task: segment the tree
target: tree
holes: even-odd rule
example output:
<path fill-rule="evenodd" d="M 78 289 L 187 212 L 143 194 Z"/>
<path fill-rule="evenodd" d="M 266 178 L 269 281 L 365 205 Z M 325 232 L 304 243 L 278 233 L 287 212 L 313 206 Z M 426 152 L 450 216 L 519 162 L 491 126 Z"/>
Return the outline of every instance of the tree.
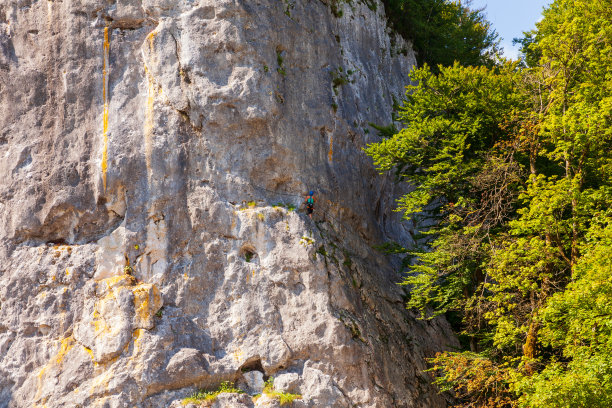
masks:
<path fill-rule="evenodd" d="M 531 59 L 528 66 L 508 62 L 494 68 L 451 66 L 434 73 L 426 67 L 415 71 L 411 78 L 419 84 L 409 88 L 398 116 L 404 126 L 398 133 L 370 146 L 366 150 L 381 171 L 394 170 L 399 178 L 415 188 L 398 202 L 406 217 L 428 218 L 423 251 L 411 251 L 416 257 L 404 282 L 412 289 L 408 307 L 420 309 L 423 318 L 451 312 L 460 319 L 455 328 L 465 339 L 466 352 L 440 354 L 432 361 L 443 389 L 454 389 L 463 406 L 486 407 L 610 406 L 611 355 L 610 286 L 612 275 L 610 260 L 612 217 L 612 82 L 612 2 L 557 0 L 546 10 L 536 32 L 523 42 Z"/>
<path fill-rule="evenodd" d="M 422 67 L 426 62 L 437 72 L 438 65 L 451 66 L 457 61 L 466 66 L 473 65 L 483 65 L 492 66 L 496 58 L 499 42 L 498 36 L 484 16 L 481 9 L 471 9 L 469 1 L 465 2 L 444 0 L 383 0 L 390 26 L 399 34 L 412 43 L 417 55 L 417 62 Z"/>
<path fill-rule="evenodd" d="M 488 239 L 492 231 L 497 231 L 513 210 L 512 203 L 519 179 L 520 166 L 513 154 L 507 154 L 505 147 L 510 141 L 503 125 L 514 109 L 522 104 L 516 92 L 515 65 L 511 64 L 494 69 L 483 67 L 463 67 L 457 63 L 451 67 L 443 67 L 437 76 L 426 66 L 412 72 L 411 79 L 419 85 L 407 87 L 405 103 L 398 111 L 398 119 L 403 122 L 404 128 L 394 136 L 368 146 L 366 150 L 381 172 L 394 169 L 399 178 L 414 186 L 414 190 L 399 200 L 399 208 L 407 218 L 418 216 L 435 225 L 425 233 L 431 238 L 430 247 L 434 249 L 414 253 L 421 260 L 411 268 L 411 273 L 403 282 L 412 288 L 409 306 L 418 308 L 424 316 L 428 309 L 435 315 L 448 312 L 465 310 L 466 304 L 476 292 L 484 276 L 483 260 L 489 257 L 490 245 Z M 478 316 L 466 323 L 478 325 Z"/>

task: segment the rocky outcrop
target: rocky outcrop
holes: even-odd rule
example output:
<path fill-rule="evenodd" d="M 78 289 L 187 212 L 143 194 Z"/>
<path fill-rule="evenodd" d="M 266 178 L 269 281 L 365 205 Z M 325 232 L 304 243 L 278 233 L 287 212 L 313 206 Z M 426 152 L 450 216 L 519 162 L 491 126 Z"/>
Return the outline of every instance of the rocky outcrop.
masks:
<path fill-rule="evenodd" d="M 379 177 L 360 149 L 377 138 L 368 123 L 388 123 L 393 96 L 400 96 L 415 56 L 399 38 L 391 45 L 381 4 L 375 1 L 207 0 L 53 0 L 5 0 L 0 6 L 0 249 L 0 407 L 164 407 L 177 404 L 199 387 L 214 388 L 222 381 L 233 381 L 245 389 L 258 372 L 279 378 L 276 387 L 303 395 L 295 406 L 320 407 L 434 407 L 447 405 L 424 373 L 425 357 L 453 342 L 444 321 L 421 322 L 405 311 L 394 265 L 372 247 L 387 238 L 410 240 L 410 230 L 391 211 L 395 186 L 387 178 Z M 215 406 L 276 406 L 268 399 L 222 393 Z M 319 200 L 313 219 L 294 209 L 307 189 L 317 190 Z"/>

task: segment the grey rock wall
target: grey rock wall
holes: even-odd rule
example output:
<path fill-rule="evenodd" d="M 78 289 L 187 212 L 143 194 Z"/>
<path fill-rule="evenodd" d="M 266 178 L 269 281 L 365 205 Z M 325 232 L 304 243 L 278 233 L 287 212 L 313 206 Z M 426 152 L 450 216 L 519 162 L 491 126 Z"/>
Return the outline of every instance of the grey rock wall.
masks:
<path fill-rule="evenodd" d="M 392 47 L 380 2 L 336 2 L 343 15 L 336 17 L 324 0 L 3 0 L 0 4 L 0 368 L 0 407 L 180 407 L 180 400 L 198 388 L 214 388 L 222 381 L 233 381 L 246 390 L 257 372 L 280 378 L 276 386 L 302 394 L 295 407 L 441 407 L 447 405 L 423 372 L 426 356 L 455 343 L 444 321 L 422 322 L 405 310 L 394 264 L 371 247 L 389 238 L 410 242 L 410 231 L 391 210 L 397 190 L 388 178 L 379 176 L 360 149 L 377 138 L 368 123 L 389 123 L 392 95 L 400 96 L 415 58 L 409 46 L 398 39 Z M 213 406 L 226 407 L 277 406 L 275 399 L 222 394 Z M 314 219 L 292 209 L 310 188 L 319 193 Z"/>

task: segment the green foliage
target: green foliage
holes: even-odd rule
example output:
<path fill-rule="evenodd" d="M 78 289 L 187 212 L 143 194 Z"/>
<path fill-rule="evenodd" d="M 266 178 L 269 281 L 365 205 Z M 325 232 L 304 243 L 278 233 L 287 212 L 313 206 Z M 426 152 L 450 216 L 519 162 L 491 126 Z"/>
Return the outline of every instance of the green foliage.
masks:
<path fill-rule="evenodd" d="M 409 77 L 419 85 L 407 87 L 405 105 L 399 108 L 398 117 L 406 126 L 399 133 L 378 143 L 369 145 L 366 152 L 370 155 L 381 172 L 395 169 L 400 178 L 418 187 L 402 200 L 400 207 L 408 217 L 412 214 L 420 212 L 440 196 L 448 206 L 470 198 L 465 195 L 470 189 L 470 183 L 465 180 L 475 175 L 484 165 L 490 149 L 506 137 L 500 124 L 513 105 L 521 104 L 513 92 L 512 66 L 503 67 L 496 72 L 483 67 L 464 67 L 457 64 L 451 67 L 443 67 L 438 77 L 427 66 L 413 71 Z"/>
<path fill-rule="evenodd" d="M 396 134 L 398 133 L 398 129 L 396 127 L 394 123 L 392 123 L 386 126 L 378 125 L 377 125 L 373 123 L 369 123 L 369 125 L 378 131 L 378 135 L 383 138 L 388 138 L 392 137 Z"/>
<path fill-rule="evenodd" d="M 513 45 L 520 44 L 520 50 L 525 65 L 529 67 L 534 67 L 538 66 L 540 59 L 542 55 L 537 48 L 536 31 L 532 31 L 528 32 L 524 32 L 524 38 L 517 38 L 513 39 Z"/>
<path fill-rule="evenodd" d="M 397 242 L 389 241 L 379 245 L 373 245 L 373 249 L 377 250 L 383 253 L 388 255 L 393 254 L 403 254 L 407 252 L 408 252 L 408 250 L 404 248 L 399 244 Z"/>
<path fill-rule="evenodd" d="M 520 393 L 523 406 L 536 407 L 612 407 L 612 216 L 608 214 L 604 225 L 597 223 L 587 232 L 587 242 L 582 249 L 584 254 L 577 263 L 573 272 L 573 278 L 564 291 L 556 293 L 550 298 L 539 314 L 538 319 L 540 323 L 540 341 L 543 346 L 560 351 L 558 357 L 545 366 L 543 370 L 531 377 L 521 378 L 516 387 Z"/>
<path fill-rule="evenodd" d="M 365 149 L 381 172 L 392 171 L 415 188 L 397 202 L 406 218 L 416 218 L 430 227 L 422 231 L 421 249 L 409 249 L 415 259 L 403 283 L 412 289 L 406 306 L 419 310 L 424 318 L 446 313 L 461 317 L 453 327 L 467 340 L 464 352 L 440 354 L 432 361 L 441 389 L 454 390 L 462 406 L 483 407 L 606 407 L 612 404 L 612 150 L 612 9 L 609 2 L 556 0 L 546 11 L 536 30 L 520 41 L 526 60 L 522 63 L 505 62 L 495 67 L 466 67 L 456 64 L 433 72 L 426 66 L 413 72 L 411 79 L 419 85 L 410 86 L 397 115 L 404 127 Z"/>
<path fill-rule="evenodd" d="M 200 390 L 196 392 L 189 397 L 182 400 L 182 404 L 185 405 L 190 403 L 197 404 L 206 402 L 210 403 L 216 400 L 219 394 L 224 393 L 243 393 L 245 392 L 235 387 L 232 382 L 224 381 L 219 386 L 216 390 L 212 391 Z"/>
<path fill-rule="evenodd" d="M 343 16 L 343 12 L 342 8 L 341 3 L 345 2 L 345 0 L 330 0 L 329 4 L 333 15 L 337 18 L 339 18 Z"/>
<path fill-rule="evenodd" d="M 277 72 L 282 75 L 285 76 L 286 74 L 285 68 L 283 66 L 284 58 L 282 54 L 282 50 L 277 48 L 276 53 L 277 59 L 277 63 L 278 67 L 277 68 Z"/>
<path fill-rule="evenodd" d="M 293 402 L 294 401 L 302 398 L 300 394 L 293 394 L 289 393 L 275 392 L 273 396 L 278 399 L 281 406 L 292 404 Z"/>
<path fill-rule="evenodd" d="M 363 0 L 366 5 L 369 9 L 373 11 L 377 11 L 377 4 L 376 0 Z"/>
<path fill-rule="evenodd" d="M 460 404 L 456 407 L 476 407 L 507 408 L 516 406 L 513 393 L 508 389 L 511 382 L 510 371 L 505 367 L 496 364 L 486 357 L 475 353 L 466 352 L 462 353 L 440 353 L 432 360 L 433 366 L 429 371 L 438 371 L 442 373 L 433 382 L 438 385 L 441 391 L 453 391 L 456 398 Z"/>
<path fill-rule="evenodd" d="M 337 88 L 348 84 L 354 82 L 350 77 L 353 73 L 350 69 L 345 73 L 343 67 L 339 67 L 331 72 L 333 90 L 337 95 Z"/>
<path fill-rule="evenodd" d="M 280 207 L 282 207 L 286 209 L 291 212 L 292 210 L 293 212 L 296 208 L 297 207 L 293 204 L 289 203 L 285 203 L 279 202 L 280 203 L 276 203 L 273 207 L 275 208 Z"/>
<path fill-rule="evenodd" d="M 278 400 L 281 406 L 292 404 L 292 402 L 298 399 L 302 399 L 301 395 L 275 391 L 273 387 L 274 378 L 270 377 L 265 383 L 264 386 L 263 393 L 267 395 L 268 397 L 273 398 Z"/>
<path fill-rule="evenodd" d="M 350 253 L 346 250 L 343 250 L 344 259 L 343 264 L 345 266 L 349 268 L 349 270 L 352 266 L 352 261 Z M 355 283 L 354 278 L 353 281 Z M 355 286 L 357 285 L 353 285 Z"/>
<path fill-rule="evenodd" d="M 274 381 L 274 377 L 270 376 L 264 383 L 263 393 L 270 393 L 274 391 L 273 386 Z"/>
<path fill-rule="evenodd" d="M 285 9 L 284 13 L 290 18 L 291 18 L 291 11 L 295 6 L 295 2 L 292 2 L 288 0 L 284 0 L 285 4 Z"/>
<path fill-rule="evenodd" d="M 473 10 L 469 8 L 469 2 L 456 2 L 448 0 L 383 0 L 385 12 L 389 19 L 390 26 L 405 39 L 411 41 L 416 52 L 419 65 L 430 64 L 436 71 L 439 64 L 450 67 L 457 60 L 463 65 L 493 65 L 498 49 L 498 36 L 484 16 L 482 10 Z"/>
<path fill-rule="evenodd" d="M 306 236 L 302 236 L 299 243 L 305 247 L 312 245 L 314 245 L 315 240 L 310 237 Z"/>

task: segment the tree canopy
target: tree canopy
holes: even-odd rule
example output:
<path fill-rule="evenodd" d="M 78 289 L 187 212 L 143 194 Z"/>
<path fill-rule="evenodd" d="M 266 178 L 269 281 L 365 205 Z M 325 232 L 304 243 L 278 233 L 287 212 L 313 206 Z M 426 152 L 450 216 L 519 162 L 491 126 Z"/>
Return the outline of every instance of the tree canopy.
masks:
<path fill-rule="evenodd" d="M 436 71 L 438 65 L 451 66 L 455 60 L 465 65 L 486 65 L 490 66 L 494 63 L 499 44 L 498 36 L 484 16 L 481 9 L 470 9 L 470 1 L 463 1 L 437 0 L 383 0 L 384 7 L 392 29 L 412 43 L 417 55 L 417 62 L 421 66 L 427 63 Z"/>
<path fill-rule="evenodd" d="M 367 151 L 381 172 L 394 171 L 401 181 L 410 183 L 414 189 L 397 203 L 406 218 L 419 217 L 426 226 L 419 247 L 406 249 L 413 258 L 404 282 L 411 290 L 408 307 L 418 309 L 424 319 L 443 314 L 452 318 L 465 350 L 442 353 L 431 361 L 440 389 L 453 391 L 462 407 L 612 407 L 612 24 L 612 1 L 556 0 L 546 9 L 537 29 L 521 41 L 526 62 L 504 61 L 495 65 L 458 63 L 433 70 L 426 65 L 414 71 L 397 118 L 404 126 L 396 133 L 368 146 Z"/>

